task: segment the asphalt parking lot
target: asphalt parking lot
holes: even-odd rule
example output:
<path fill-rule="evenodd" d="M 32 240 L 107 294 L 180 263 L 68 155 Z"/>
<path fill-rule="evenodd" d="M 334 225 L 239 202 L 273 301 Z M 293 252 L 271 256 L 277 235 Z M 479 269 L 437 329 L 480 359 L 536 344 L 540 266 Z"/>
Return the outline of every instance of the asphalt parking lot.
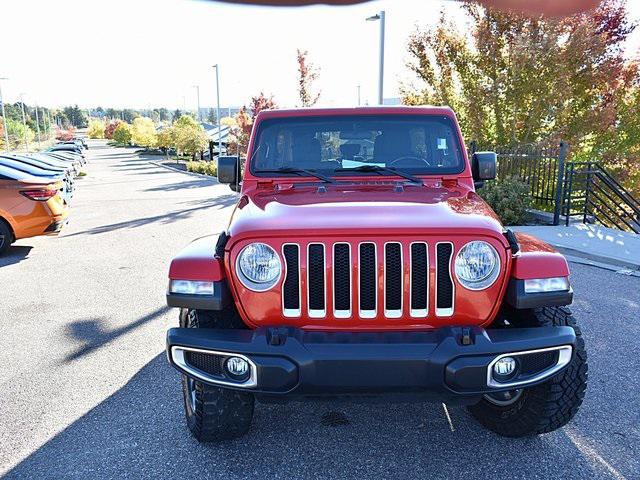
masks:
<path fill-rule="evenodd" d="M 78 181 L 71 221 L 60 237 L 21 240 L 0 261 L 0 387 L 0 475 L 9 478 L 395 478 L 491 478 L 500 479 L 595 478 L 640 479 L 640 398 L 640 358 L 637 353 L 640 335 L 640 278 L 573 263 L 574 313 L 582 325 L 589 353 L 590 379 L 585 403 L 574 421 L 562 430 L 532 439 L 518 440 L 502 438 L 481 428 L 462 408 L 448 408 L 450 422 L 441 404 L 363 405 L 315 403 L 257 406 L 253 429 L 246 438 L 223 444 L 201 445 L 192 439 L 183 421 L 179 375 L 167 364 L 163 351 L 165 330 L 176 324 L 177 312 L 165 308 L 164 297 L 169 259 L 193 238 L 223 229 L 237 194 L 209 179 L 169 170 L 137 157 L 132 149 L 113 149 L 98 141 L 90 143 L 88 176 Z"/>

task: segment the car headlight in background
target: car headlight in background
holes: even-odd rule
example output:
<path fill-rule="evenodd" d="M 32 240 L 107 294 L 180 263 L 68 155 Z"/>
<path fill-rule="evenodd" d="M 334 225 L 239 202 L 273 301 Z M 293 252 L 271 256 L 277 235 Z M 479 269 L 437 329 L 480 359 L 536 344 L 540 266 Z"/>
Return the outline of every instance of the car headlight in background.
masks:
<path fill-rule="evenodd" d="M 568 277 L 552 277 L 554 278 L 531 279 L 524 279 L 524 287 L 525 293 L 538 293 L 560 291 L 567 291 L 570 289 L 570 285 Z"/>
<path fill-rule="evenodd" d="M 280 276 L 282 268 L 280 258 L 273 248 L 263 243 L 252 243 L 243 248 L 238 257 L 236 270 L 239 277 L 243 284 L 248 288 L 255 291 L 264 291 L 273 287 L 277 282 Z"/>
<path fill-rule="evenodd" d="M 460 283 L 466 288 L 472 290 L 480 290 L 485 289 L 492 285 L 498 277 L 500 269 L 500 259 L 495 249 L 489 243 L 482 241 L 471 241 L 464 246 L 457 254 L 455 260 L 455 273 Z"/>

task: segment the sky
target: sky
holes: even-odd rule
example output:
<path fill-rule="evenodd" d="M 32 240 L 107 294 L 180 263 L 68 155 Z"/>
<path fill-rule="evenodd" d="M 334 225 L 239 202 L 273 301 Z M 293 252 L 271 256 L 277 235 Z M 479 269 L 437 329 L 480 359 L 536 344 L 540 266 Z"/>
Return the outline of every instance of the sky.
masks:
<path fill-rule="evenodd" d="M 83 108 L 94 107 L 137 108 L 164 107 L 196 110 L 196 85 L 200 86 L 201 107 L 215 106 L 216 90 L 214 64 L 220 64 L 220 99 L 223 107 L 248 104 L 250 97 L 261 92 L 274 96 L 279 106 L 292 107 L 297 103 L 297 74 L 296 49 L 308 50 L 310 61 L 320 68 L 320 77 L 316 85 L 322 91 L 320 104 L 328 106 L 357 104 L 357 85 L 361 86 L 362 103 L 375 103 L 377 96 L 379 24 L 364 19 L 382 10 L 386 11 L 385 98 L 398 97 L 400 83 L 413 79 L 407 68 L 406 40 L 416 26 L 436 25 L 443 8 L 447 16 L 464 24 L 464 17 L 456 3 L 438 0 L 382 0 L 346 7 L 317 6 L 300 8 L 253 7 L 195 0 L 112 0 L 99 2 L 83 0 L 3 0 L 1 8 L 3 45 L 0 49 L 0 74 L 5 102 L 15 102 L 23 92 L 26 103 L 54 107 L 77 104 Z M 640 21 L 640 0 L 628 1 L 630 17 Z M 634 52 L 640 47 L 639 28 L 629 43 Z"/>

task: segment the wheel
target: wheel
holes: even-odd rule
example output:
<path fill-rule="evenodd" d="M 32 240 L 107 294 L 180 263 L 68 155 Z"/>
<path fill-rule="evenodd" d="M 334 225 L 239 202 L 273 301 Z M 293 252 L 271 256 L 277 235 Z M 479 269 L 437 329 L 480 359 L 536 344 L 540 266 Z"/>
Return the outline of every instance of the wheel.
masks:
<path fill-rule="evenodd" d="M 13 234 L 10 228 L 6 222 L 0 217 L 0 255 L 3 255 L 7 251 L 11 244 L 13 240 Z"/>
<path fill-rule="evenodd" d="M 251 425 L 254 407 L 254 399 L 253 394 L 211 386 L 182 375 L 182 385 L 187 425 L 194 437 L 201 442 L 227 440 L 240 437 L 247 433 Z M 186 328 L 222 328 L 229 329 L 246 328 L 234 307 L 220 311 L 188 310 L 183 308 L 180 313 L 180 326 Z"/>
<path fill-rule="evenodd" d="M 467 408 L 471 414 L 485 427 L 501 435 L 508 437 L 525 437 L 550 432 L 562 427 L 574 417 L 582 403 L 586 390 L 588 373 L 587 356 L 581 332 L 569 309 L 565 307 L 547 307 L 539 309 L 526 310 L 517 312 L 517 320 L 509 320 L 516 326 L 571 326 L 576 334 L 577 340 L 573 359 L 563 371 L 540 385 L 485 396 L 480 402 Z"/>

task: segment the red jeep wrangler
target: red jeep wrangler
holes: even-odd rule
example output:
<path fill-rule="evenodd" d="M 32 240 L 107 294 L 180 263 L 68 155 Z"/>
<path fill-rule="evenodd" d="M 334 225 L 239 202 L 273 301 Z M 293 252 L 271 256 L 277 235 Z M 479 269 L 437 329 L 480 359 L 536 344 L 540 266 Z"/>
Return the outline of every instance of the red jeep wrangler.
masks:
<path fill-rule="evenodd" d="M 167 352 L 170 363 L 181 372 L 187 423 L 195 438 L 204 441 L 237 437 L 249 431 L 255 402 L 342 396 L 363 399 L 386 394 L 390 401 L 427 400 L 465 405 L 482 425 L 502 435 L 516 437 L 550 432 L 566 424 L 575 415 L 583 399 L 587 380 L 587 359 L 582 335 L 566 305 L 572 302 L 568 265 L 564 257 L 537 239 L 505 229 L 493 211 L 474 190 L 495 177 L 496 154 L 481 151 L 468 158 L 456 117 L 450 108 L 375 107 L 371 108 L 282 110 L 261 112 L 254 125 L 241 184 L 238 157 L 220 157 L 217 178 L 241 194 L 226 232 L 196 240 L 171 261 L 167 304 L 180 309 L 180 327 L 167 331 Z"/>

